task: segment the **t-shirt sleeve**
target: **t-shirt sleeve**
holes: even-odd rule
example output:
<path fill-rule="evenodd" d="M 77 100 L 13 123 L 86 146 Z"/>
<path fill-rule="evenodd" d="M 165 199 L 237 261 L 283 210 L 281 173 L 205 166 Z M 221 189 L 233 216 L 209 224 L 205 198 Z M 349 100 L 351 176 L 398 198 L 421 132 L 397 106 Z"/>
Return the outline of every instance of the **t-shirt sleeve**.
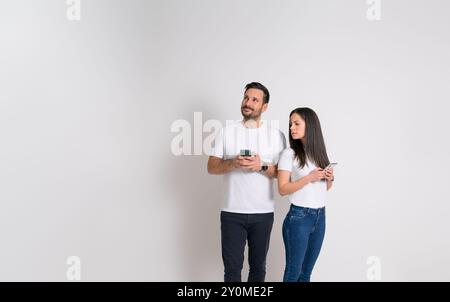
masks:
<path fill-rule="evenodd" d="M 281 141 L 281 144 L 280 145 L 282 146 L 279 151 L 280 151 L 280 154 L 285 148 L 286 150 L 287 145 L 286 147 L 286 139 L 284 133 L 280 131 L 281 135 L 280 137 Z"/>
<path fill-rule="evenodd" d="M 276 165 L 279 161 L 281 154 L 281 153 L 286 147 L 286 141 L 285 136 L 283 132 L 279 131 L 278 142 L 276 146 L 275 154 L 274 158 L 274 162 Z"/>
<path fill-rule="evenodd" d="M 292 150 L 288 148 L 282 151 L 280 157 L 278 164 L 278 170 L 282 170 L 292 172 L 293 160 L 293 154 Z"/>
<path fill-rule="evenodd" d="M 224 156 L 224 130 L 223 128 L 219 131 L 218 131 L 216 136 L 214 140 L 214 146 L 213 146 L 209 155 L 212 156 L 220 158 L 223 158 Z"/>

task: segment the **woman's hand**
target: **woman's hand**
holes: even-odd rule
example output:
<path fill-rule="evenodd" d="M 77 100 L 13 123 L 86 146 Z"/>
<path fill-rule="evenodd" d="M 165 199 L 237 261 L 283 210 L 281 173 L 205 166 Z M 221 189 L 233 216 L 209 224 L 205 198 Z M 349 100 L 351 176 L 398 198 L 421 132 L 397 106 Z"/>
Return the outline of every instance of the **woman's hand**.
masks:
<path fill-rule="evenodd" d="M 325 179 L 328 181 L 334 181 L 334 172 L 333 168 L 329 168 L 324 170 L 325 172 Z"/>
<path fill-rule="evenodd" d="M 308 175 L 310 182 L 314 182 L 319 181 L 325 178 L 325 173 L 323 169 L 321 168 L 316 168 L 308 174 Z"/>

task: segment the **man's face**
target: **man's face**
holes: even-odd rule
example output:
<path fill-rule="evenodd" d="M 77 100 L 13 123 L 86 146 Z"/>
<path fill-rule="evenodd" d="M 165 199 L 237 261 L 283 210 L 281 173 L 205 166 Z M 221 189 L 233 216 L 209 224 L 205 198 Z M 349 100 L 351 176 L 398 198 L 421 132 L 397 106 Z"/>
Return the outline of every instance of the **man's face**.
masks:
<path fill-rule="evenodd" d="M 252 119 L 257 119 L 261 117 L 262 112 L 266 111 L 268 104 L 263 103 L 264 92 L 258 89 L 250 88 L 245 92 L 243 100 L 241 106 L 241 112 L 245 120 Z"/>

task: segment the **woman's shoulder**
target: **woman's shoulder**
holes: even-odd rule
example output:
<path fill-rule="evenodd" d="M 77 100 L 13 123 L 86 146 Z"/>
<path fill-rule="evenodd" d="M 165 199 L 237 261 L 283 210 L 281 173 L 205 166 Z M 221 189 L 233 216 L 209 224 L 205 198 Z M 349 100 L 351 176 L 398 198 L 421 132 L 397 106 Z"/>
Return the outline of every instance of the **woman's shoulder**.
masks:
<path fill-rule="evenodd" d="M 295 153 L 293 149 L 289 147 L 287 148 L 286 148 L 282 151 L 281 156 L 284 156 L 289 157 L 287 156 L 294 157 L 295 155 Z"/>

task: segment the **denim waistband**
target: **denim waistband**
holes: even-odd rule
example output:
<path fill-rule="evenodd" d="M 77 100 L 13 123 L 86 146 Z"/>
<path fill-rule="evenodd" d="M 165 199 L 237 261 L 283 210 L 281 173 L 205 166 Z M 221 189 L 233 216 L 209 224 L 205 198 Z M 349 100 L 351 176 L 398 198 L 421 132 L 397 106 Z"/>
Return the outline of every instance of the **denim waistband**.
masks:
<path fill-rule="evenodd" d="M 293 204 L 291 204 L 290 209 L 290 211 L 301 211 L 309 214 L 313 214 L 317 215 L 325 213 L 325 207 L 317 208 L 318 209 L 313 208 L 309 208 L 305 207 L 297 206 Z"/>

